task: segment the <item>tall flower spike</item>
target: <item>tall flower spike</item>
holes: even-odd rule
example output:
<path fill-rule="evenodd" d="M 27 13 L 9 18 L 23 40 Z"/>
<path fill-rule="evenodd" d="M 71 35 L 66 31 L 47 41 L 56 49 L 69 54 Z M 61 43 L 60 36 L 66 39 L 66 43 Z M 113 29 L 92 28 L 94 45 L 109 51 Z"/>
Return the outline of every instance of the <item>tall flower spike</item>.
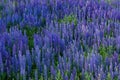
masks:
<path fill-rule="evenodd" d="M 40 64 L 41 60 L 41 56 L 40 51 L 38 46 L 35 46 L 35 55 L 36 53 L 35 59 L 37 67 L 37 68 L 39 71 L 40 73 L 41 71 L 41 62 Z"/>
<path fill-rule="evenodd" d="M 32 63 L 31 56 L 29 50 L 26 50 L 26 58 L 28 71 L 28 75 L 31 71 L 32 67 Z"/>
<path fill-rule="evenodd" d="M 19 56 L 18 54 L 19 58 L 20 66 L 20 71 L 21 75 L 24 80 L 27 78 L 25 78 L 26 76 L 26 71 L 25 73 L 26 69 L 25 70 L 26 66 L 26 59 L 24 55 L 22 57 L 22 54 L 20 50 L 19 52 Z"/>
<path fill-rule="evenodd" d="M 3 73 L 3 67 L 4 69 L 3 62 L 1 52 L 0 53 L 0 73 Z"/>
<path fill-rule="evenodd" d="M 44 65 L 44 79 L 47 80 L 48 79 L 48 75 L 46 74 L 48 74 L 47 67 L 48 66 Z"/>

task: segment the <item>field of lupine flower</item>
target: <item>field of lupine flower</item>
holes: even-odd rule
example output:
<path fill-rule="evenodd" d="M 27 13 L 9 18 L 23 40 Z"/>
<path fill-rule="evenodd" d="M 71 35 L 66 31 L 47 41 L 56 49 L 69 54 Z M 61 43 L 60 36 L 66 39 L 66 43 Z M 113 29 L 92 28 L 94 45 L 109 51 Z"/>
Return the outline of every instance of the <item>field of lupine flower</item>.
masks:
<path fill-rule="evenodd" d="M 120 0 L 0 0 L 0 80 L 120 80 Z"/>

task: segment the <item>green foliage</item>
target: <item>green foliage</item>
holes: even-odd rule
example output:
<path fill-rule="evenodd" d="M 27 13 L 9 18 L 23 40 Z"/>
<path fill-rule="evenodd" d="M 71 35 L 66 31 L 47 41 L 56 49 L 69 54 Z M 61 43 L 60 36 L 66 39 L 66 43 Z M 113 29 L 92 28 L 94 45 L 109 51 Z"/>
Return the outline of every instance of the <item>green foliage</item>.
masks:
<path fill-rule="evenodd" d="M 34 41 L 33 37 L 35 33 L 37 33 L 39 29 L 36 27 L 31 27 L 33 28 L 29 27 L 25 27 L 21 30 L 24 31 L 26 31 L 26 34 L 28 38 L 28 43 L 30 50 L 34 47 Z"/>
<path fill-rule="evenodd" d="M 44 80 L 43 76 L 40 76 L 39 80 Z"/>
<path fill-rule="evenodd" d="M 46 19 L 44 18 L 42 18 L 41 22 L 42 20 L 41 25 L 41 27 L 45 27 L 46 25 Z"/>
<path fill-rule="evenodd" d="M 68 75 L 68 71 L 66 69 L 65 74 L 66 75 Z"/>
<path fill-rule="evenodd" d="M 108 56 L 113 55 L 111 54 L 113 53 L 115 48 L 112 46 L 104 47 L 106 46 L 101 45 L 99 48 L 99 52 L 100 54 L 103 58 L 104 59 Z M 109 54 L 110 55 L 108 55 L 108 54 Z"/>
<path fill-rule="evenodd" d="M 54 58 L 54 63 L 57 68 L 58 62 L 58 55 L 55 55 Z"/>
<path fill-rule="evenodd" d="M 0 19 L 2 16 L 2 10 L 3 8 L 0 3 Z"/>
<path fill-rule="evenodd" d="M 85 58 L 87 58 L 88 54 L 89 53 L 85 52 L 84 53 Z"/>
<path fill-rule="evenodd" d="M 118 76 L 116 76 L 115 75 L 114 80 L 118 80 Z M 112 80 L 112 79 L 111 78 L 111 80 Z"/>
<path fill-rule="evenodd" d="M 7 25 L 7 31 L 9 31 L 9 30 L 13 24 L 11 23 L 13 22 L 9 22 Z"/>
<path fill-rule="evenodd" d="M 113 1 L 111 0 L 106 0 L 107 3 L 111 3 Z"/>
<path fill-rule="evenodd" d="M 112 37 L 113 37 L 113 31 L 112 31 L 109 33 L 105 32 L 104 35 L 105 38 Z"/>
<path fill-rule="evenodd" d="M 91 80 L 91 78 L 88 72 L 85 72 L 85 80 Z"/>
<path fill-rule="evenodd" d="M 112 80 L 111 77 L 110 73 L 108 73 L 106 80 Z"/>
<path fill-rule="evenodd" d="M 57 22 L 64 23 L 75 23 L 73 24 L 77 25 L 77 17 L 76 19 L 75 15 L 68 15 L 70 16 L 66 16 L 62 19 Z"/>
<path fill-rule="evenodd" d="M 7 74 L 5 72 L 0 75 L 0 80 L 5 80 L 7 76 Z"/>
<path fill-rule="evenodd" d="M 81 71 L 77 70 L 76 80 L 81 80 L 82 75 Z"/>
<path fill-rule="evenodd" d="M 56 80 L 63 80 L 61 75 L 60 70 L 58 70 L 56 78 Z"/>
<path fill-rule="evenodd" d="M 4 8 L 4 7 L 1 3 L 0 5 L 0 10 L 1 12 Z"/>
<path fill-rule="evenodd" d="M 120 55 L 118 55 L 118 59 L 120 63 Z"/>
<path fill-rule="evenodd" d="M 19 72 L 17 73 L 11 72 L 10 75 L 6 75 L 8 74 L 5 72 L 4 72 L 0 74 L 0 80 L 17 80 L 18 76 L 20 80 L 23 80 L 22 77 L 23 79 L 22 75 L 21 77 Z M 16 78 L 16 76 L 17 76 L 17 77 Z"/>
<path fill-rule="evenodd" d="M 99 52 L 100 54 L 103 58 L 104 60 L 108 55 L 107 51 L 106 47 L 105 47 L 101 45 L 99 49 Z"/>
<path fill-rule="evenodd" d="M 90 18 L 87 19 L 88 22 L 92 22 L 92 19 Z"/>

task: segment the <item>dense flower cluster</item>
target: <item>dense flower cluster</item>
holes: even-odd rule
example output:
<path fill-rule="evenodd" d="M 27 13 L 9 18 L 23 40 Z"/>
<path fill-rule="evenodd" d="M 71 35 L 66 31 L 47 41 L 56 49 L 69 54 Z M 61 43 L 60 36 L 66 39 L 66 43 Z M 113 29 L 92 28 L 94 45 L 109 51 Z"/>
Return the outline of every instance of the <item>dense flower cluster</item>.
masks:
<path fill-rule="evenodd" d="M 120 0 L 0 0 L 0 80 L 114 80 L 120 80 L 120 22 Z"/>

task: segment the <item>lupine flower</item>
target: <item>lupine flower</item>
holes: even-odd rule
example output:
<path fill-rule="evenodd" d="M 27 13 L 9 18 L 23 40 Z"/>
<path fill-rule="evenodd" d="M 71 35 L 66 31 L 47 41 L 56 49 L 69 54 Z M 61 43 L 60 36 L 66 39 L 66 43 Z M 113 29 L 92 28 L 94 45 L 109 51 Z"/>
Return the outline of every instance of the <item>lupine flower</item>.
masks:
<path fill-rule="evenodd" d="M 3 64 L 1 52 L 0 53 L 0 72 L 3 73 Z"/>
<path fill-rule="evenodd" d="M 26 60 L 24 55 L 22 55 L 21 51 L 19 51 L 19 56 L 20 66 L 20 70 L 21 76 L 23 76 L 24 79 L 26 75 Z"/>
<path fill-rule="evenodd" d="M 9 79 L 32 79 L 34 80 L 43 79 L 47 80 L 52 79 L 61 79 L 65 80 L 72 79 L 70 80 L 79 79 L 88 79 L 97 80 L 106 79 L 110 80 L 115 79 L 119 79 L 120 71 L 119 55 L 120 51 L 120 12 L 119 7 L 120 1 L 118 0 L 89 0 L 15 0 L 17 1 L 10 0 L 6 2 L 6 0 L 1 0 L 0 5 L 0 76 L 2 80 Z"/>
<path fill-rule="evenodd" d="M 26 53 L 26 60 L 27 62 L 28 74 L 31 72 L 32 64 L 31 56 L 29 50 L 27 50 Z"/>

